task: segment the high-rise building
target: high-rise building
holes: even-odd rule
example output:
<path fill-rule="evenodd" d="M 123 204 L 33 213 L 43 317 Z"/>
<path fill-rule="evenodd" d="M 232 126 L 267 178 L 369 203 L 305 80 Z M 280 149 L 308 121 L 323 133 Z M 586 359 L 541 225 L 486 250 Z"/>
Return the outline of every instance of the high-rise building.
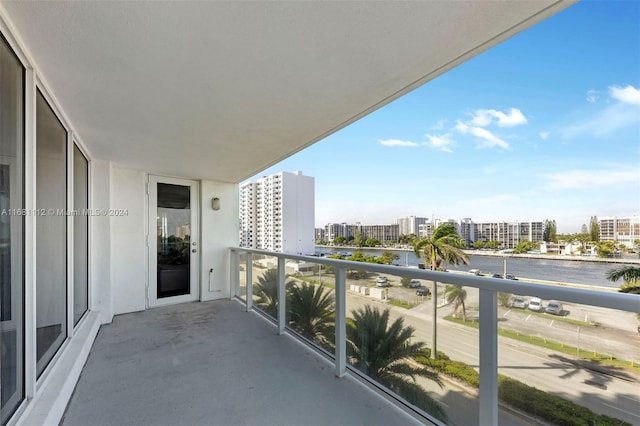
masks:
<path fill-rule="evenodd" d="M 417 236 L 419 232 L 419 226 L 422 224 L 428 223 L 429 219 L 424 217 L 408 216 L 407 217 L 399 218 L 397 219 L 399 235 L 406 235 L 413 234 Z"/>
<path fill-rule="evenodd" d="M 240 189 L 240 246 L 249 247 L 285 253 L 308 254 L 315 253 L 315 234 L 314 219 L 315 204 L 314 189 L 315 183 L 313 177 L 305 176 L 300 172 L 279 172 L 242 185 Z"/>
<path fill-rule="evenodd" d="M 635 216 L 619 217 L 611 216 L 609 217 L 599 217 L 597 220 L 599 227 L 599 237 L 600 241 L 613 241 L 631 248 L 635 245 L 635 241 L 640 240 L 640 216 Z"/>

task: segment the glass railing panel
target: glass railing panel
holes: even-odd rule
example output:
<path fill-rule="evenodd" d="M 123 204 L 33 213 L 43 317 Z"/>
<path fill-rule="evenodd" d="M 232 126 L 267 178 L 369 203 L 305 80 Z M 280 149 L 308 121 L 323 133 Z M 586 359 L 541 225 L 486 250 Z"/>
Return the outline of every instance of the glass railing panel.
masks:
<path fill-rule="evenodd" d="M 456 292 L 465 301 L 463 313 L 462 303 L 455 307 L 453 299 L 448 302 L 445 293 L 446 283 L 439 283 L 436 302 L 437 350 L 440 358 L 434 361 L 431 357 L 433 346 L 433 282 L 402 277 L 402 267 L 394 274 L 369 272 L 364 265 L 362 270 L 347 270 L 347 333 L 348 363 L 355 369 L 375 380 L 407 401 L 434 417 L 451 424 L 478 425 L 478 403 L 477 392 L 473 387 L 463 382 L 464 375 L 477 374 L 478 360 L 478 329 L 472 325 L 478 314 L 477 290 L 475 298 L 471 296 L 473 289 L 463 288 Z M 458 324 L 456 320 L 462 321 L 465 314 L 470 325 Z M 446 295 L 454 294 L 453 288 Z"/>
<path fill-rule="evenodd" d="M 278 305 L 278 257 L 253 254 L 252 270 L 253 284 L 253 306 L 275 320 L 277 319 Z"/>
<path fill-rule="evenodd" d="M 335 283 L 334 268 L 312 262 L 287 260 L 285 264 L 285 271 L 287 275 L 287 322 L 287 327 L 310 341 L 331 356 L 335 356 Z"/>
<path fill-rule="evenodd" d="M 247 288 L 246 286 L 247 282 L 247 268 L 253 265 L 247 265 L 247 253 L 242 251 L 241 250 L 238 254 L 239 263 L 238 261 L 238 269 L 236 272 L 238 275 L 238 287 L 236 296 L 242 300 L 246 302 Z"/>
<path fill-rule="evenodd" d="M 499 325 L 499 396 L 501 404 L 551 424 L 640 424 L 640 336 L 638 332 L 638 316 L 634 313 L 556 300 L 539 299 L 530 295 L 522 296 L 505 294 L 498 309 Z"/>

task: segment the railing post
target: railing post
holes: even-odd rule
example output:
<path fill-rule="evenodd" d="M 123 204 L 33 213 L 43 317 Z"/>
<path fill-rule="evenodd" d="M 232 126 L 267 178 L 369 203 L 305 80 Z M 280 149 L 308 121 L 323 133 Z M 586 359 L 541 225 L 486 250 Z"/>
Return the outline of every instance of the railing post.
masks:
<path fill-rule="evenodd" d="M 230 299 L 238 295 L 239 283 L 239 277 L 238 273 L 239 269 L 239 252 L 236 250 L 231 250 L 230 257 L 230 275 L 231 273 L 230 282 Z"/>
<path fill-rule="evenodd" d="M 479 408 L 479 424 L 484 425 L 498 425 L 498 381 L 497 356 L 498 352 L 497 325 L 497 293 L 491 290 L 479 289 L 479 304 L 480 310 L 479 317 L 479 364 L 480 370 L 479 399 L 480 403 Z"/>
<path fill-rule="evenodd" d="M 346 290 L 345 269 L 336 267 L 335 270 L 335 375 L 342 378 L 346 373 Z"/>
<path fill-rule="evenodd" d="M 251 311 L 252 307 L 253 288 L 252 279 L 253 254 L 248 252 L 246 254 L 246 310 L 247 312 Z"/>
<path fill-rule="evenodd" d="M 278 257 L 278 263 L 277 267 L 278 277 L 278 316 L 277 320 L 278 324 L 278 333 L 279 335 L 283 334 L 285 330 L 286 318 L 286 302 L 285 279 L 285 259 L 282 257 Z"/>

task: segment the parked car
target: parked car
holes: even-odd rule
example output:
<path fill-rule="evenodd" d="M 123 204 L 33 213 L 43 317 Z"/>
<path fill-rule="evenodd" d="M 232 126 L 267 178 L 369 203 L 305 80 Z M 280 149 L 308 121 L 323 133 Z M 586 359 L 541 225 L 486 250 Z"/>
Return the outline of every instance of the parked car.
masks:
<path fill-rule="evenodd" d="M 417 288 L 421 286 L 421 282 L 419 280 L 415 280 L 415 279 L 410 281 L 409 286 L 411 288 Z"/>
<path fill-rule="evenodd" d="M 381 276 L 380 276 L 376 278 L 376 286 L 379 287 L 390 287 L 391 285 L 388 281 L 387 277 Z"/>
<path fill-rule="evenodd" d="M 513 308 L 526 309 L 528 305 L 527 300 L 523 297 L 516 296 L 513 300 L 511 305 Z"/>
<path fill-rule="evenodd" d="M 517 280 L 517 279 L 514 274 L 506 274 L 505 277 L 505 279 L 516 280 Z"/>
<path fill-rule="evenodd" d="M 548 313 L 555 315 L 561 315 L 561 314 L 563 310 L 563 306 L 560 302 L 554 301 L 550 301 L 547 305 L 545 310 L 547 314 Z"/>
<path fill-rule="evenodd" d="M 419 286 L 416 291 L 416 295 L 421 296 L 426 296 L 430 295 L 430 291 L 427 287 L 423 286 Z"/>
<path fill-rule="evenodd" d="M 539 311 L 543 309 L 542 306 L 542 302 L 540 298 L 535 297 L 530 299 L 528 304 L 528 308 L 533 311 Z"/>
<path fill-rule="evenodd" d="M 494 273 L 492 276 L 492 278 L 497 278 L 501 279 L 503 278 L 501 274 Z"/>
<path fill-rule="evenodd" d="M 470 268 L 469 273 L 477 276 L 481 275 L 481 271 L 478 269 L 471 269 Z"/>

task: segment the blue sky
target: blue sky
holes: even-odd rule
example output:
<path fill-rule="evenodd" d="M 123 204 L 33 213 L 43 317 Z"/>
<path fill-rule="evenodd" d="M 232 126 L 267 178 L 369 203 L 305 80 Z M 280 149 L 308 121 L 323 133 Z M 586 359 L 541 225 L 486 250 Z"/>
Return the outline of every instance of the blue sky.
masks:
<path fill-rule="evenodd" d="M 386 224 L 407 215 L 452 219 L 470 217 L 475 221 L 556 219 L 560 232 L 578 232 L 591 216 L 624 216 L 640 214 L 640 1 L 583 1 L 467 62 L 344 129 L 259 174 L 299 170 L 315 179 L 317 228 L 331 222 Z"/>

